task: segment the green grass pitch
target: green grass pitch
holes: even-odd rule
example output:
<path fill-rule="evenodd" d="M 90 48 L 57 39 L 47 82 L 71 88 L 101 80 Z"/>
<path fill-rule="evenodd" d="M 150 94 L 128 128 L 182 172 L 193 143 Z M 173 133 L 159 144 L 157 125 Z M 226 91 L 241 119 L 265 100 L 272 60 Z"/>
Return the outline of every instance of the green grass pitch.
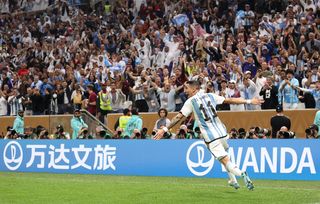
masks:
<path fill-rule="evenodd" d="M 250 191 L 245 188 L 242 180 L 238 180 L 241 186 L 237 191 L 227 185 L 227 179 L 187 178 L 165 177 L 144 177 L 122 176 L 94 175 L 46 174 L 48 173 L 8 173 L 0 172 L 0 204 L 10 204 L 21 203 L 25 204 L 70 203 L 106 203 L 111 204 L 126 203 L 130 204 L 135 203 L 157 203 L 161 204 L 166 203 L 170 203 L 174 204 L 179 203 L 222 203 L 235 204 L 244 203 L 249 204 L 256 203 L 260 204 L 281 203 L 299 204 L 306 203 L 316 203 L 320 204 L 320 182 L 308 181 L 286 181 L 264 180 L 254 180 L 255 187 L 255 191 Z"/>

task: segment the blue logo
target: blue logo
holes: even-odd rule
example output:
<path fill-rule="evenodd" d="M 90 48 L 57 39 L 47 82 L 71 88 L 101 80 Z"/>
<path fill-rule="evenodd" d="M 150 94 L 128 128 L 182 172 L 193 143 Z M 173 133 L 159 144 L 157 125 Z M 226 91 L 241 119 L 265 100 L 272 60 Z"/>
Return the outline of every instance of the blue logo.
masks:
<path fill-rule="evenodd" d="M 18 169 L 20 166 L 23 160 L 23 152 L 21 146 L 18 142 L 14 141 L 8 142 L 4 149 L 3 156 L 3 158 L 5 165 L 8 169 L 13 171 Z"/>

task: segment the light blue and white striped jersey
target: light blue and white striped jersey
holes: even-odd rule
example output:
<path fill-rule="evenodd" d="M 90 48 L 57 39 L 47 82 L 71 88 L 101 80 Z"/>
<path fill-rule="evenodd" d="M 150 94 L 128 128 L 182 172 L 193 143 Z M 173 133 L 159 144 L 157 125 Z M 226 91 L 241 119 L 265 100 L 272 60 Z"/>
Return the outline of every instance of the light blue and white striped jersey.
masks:
<path fill-rule="evenodd" d="M 186 117 L 190 115 L 193 111 L 195 119 L 198 123 L 202 134 L 206 142 L 210 142 L 214 140 L 218 139 L 227 135 L 226 127 L 220 120 L 217 115 L 216 110 L 216 105 L 222 104 L 224 102 L 225 98 L 221 96 L 211 93 L 206 93 L 199 91 L 198 93 L 188 99 L 185 103 L 183 107 L 180 112 Z"/>

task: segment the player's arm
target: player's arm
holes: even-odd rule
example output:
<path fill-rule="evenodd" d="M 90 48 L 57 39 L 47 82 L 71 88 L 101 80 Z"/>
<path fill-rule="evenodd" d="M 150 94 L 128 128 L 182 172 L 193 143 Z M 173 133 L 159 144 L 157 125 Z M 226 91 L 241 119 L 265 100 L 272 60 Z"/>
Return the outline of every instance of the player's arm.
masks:
<path fill-rule="evenodd" d="M 249 100 L 241 98 L 226 98 L 223 102 L 223 103 L 230 104 L 246 104 L 261 105 L 264 101 L 263 99 L 255 98 Z"/>
<path fill-rule="evenodd" d="M 186 117 L 181 113 L 178 113 L 171 121 L 169 125 L 167 126 L 169 127 L 165 127 L 158 130 L 156 136 L 155 134 L 154 139 L 158 140 L 162 138 L 164 133 L 166 132 L 177 124 L 184 118 Z"/>

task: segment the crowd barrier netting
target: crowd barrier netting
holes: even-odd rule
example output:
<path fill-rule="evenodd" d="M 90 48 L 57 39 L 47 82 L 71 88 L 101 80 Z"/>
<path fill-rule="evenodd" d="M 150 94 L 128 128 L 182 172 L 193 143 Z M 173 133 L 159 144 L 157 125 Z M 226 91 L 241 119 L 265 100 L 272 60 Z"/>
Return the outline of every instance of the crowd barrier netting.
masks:
<path fill-rule="evenodd" d="M 148 140 L 38 140 L 0 140 L 0 171 L 25 172 L 40 172 L 86 174 L 129 175 L 152 176 L 204 177 L 213 178 L 228 178 L 225 170 L 218 161 L 213 158 L 207 149 L 203 141 L 199 140 L 162 140 L 160 141 Z M 295 140 L 229 140 L 230 147 L 229 152 L 232 159 L 242 170 L 246 170 L 253 179 L 272 179 L 295 180 L 320 180 L 320 140 L 311 140 L 297 139 Z"/>

